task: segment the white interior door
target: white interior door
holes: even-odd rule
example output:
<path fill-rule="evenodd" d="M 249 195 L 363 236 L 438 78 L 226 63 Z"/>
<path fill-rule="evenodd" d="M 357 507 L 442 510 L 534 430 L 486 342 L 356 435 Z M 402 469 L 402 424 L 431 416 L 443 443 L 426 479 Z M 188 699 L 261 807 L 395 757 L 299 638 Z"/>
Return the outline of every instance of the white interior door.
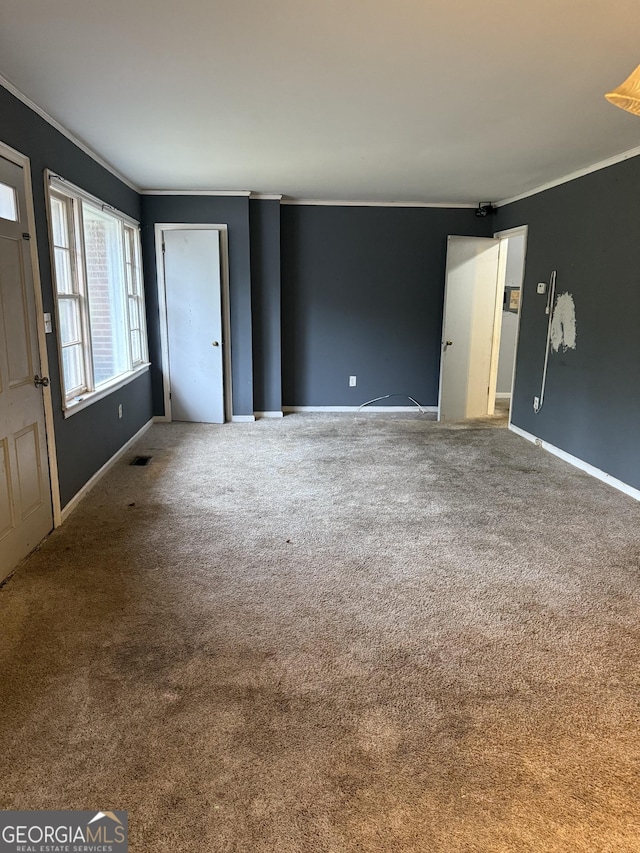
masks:
<path fill-rule="evenodd" d="M 448 238 L 440 381 L 439 420 L 454 420 L 485 416 L 493 402 L 490 388 L 492 381 L 492 369 L 495 374 L 494 353 L 494 332 L 501 303 L 498 285 L 499 239 L 451 236 Z"/>
<path fill-rule="evenodd" d="M 27 211 L 23 168 L 0 156 L 0 329 L 3 337 L 0 343 L 0 580 L 7 576 L 12 570 L 52 529 L 53 522 L 42 388 L 35 385 L 34 378 L 40 371 L 34 288 L 29 246 L 23 235 L 28 234 Z"/>
<path fill-rule="evenodd" d="M 163 231 L 165 288 L 166 294 L 168 361 L 169 361 L 171 420 L 195 422 L 224 423 L 223 346 L 221 296 L 220 232 L 216 230 L 191 229 Z"/>

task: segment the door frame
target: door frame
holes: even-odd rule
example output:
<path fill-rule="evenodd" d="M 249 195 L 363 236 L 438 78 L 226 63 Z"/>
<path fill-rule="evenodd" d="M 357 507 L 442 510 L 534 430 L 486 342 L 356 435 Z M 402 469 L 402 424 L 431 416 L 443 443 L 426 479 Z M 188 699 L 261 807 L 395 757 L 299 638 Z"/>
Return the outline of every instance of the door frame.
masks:
<path fill-rule="evenodd" d="M 513 402 L 513 394 L 518 356 L 522 306 L 524 294 L 524 278 L 526 267 L 526 263 L 528 239 L 528 225 L 524 224 L 497 232 L 492 235 L 502 241 L 511 237 L 524 236 L 523 269 L 523 278 L 521 284 L 520 297 L 517 315 L 516 335 L 514 347 L 514 358 L 510 390 L 508 423 L 510 428 Z M 498 362 L 500 342 L 500 334 L 497 335 L 497 343 L 494 329 L 494 339 L 493 343 L 494 351 L 492 356 L 495 360 L 495 379 L 497 383 Z M 506 255 L 504 266 L 499 266 L 499 274 L 498 278 L 504 288 L 506 281 Z M 502 319 L 501 315 L 495 319 L 499 320 L 501 329 Z M 494 384 L 494 399 L 495 403 L 495 382 Z"/>
<path fill-rule="evenodd" d="M 30 236 L 29 246 L 34 293 L 39 362 L 41 375 L 50 376 L 44 316 L 44 309 L 38 253 L 38 238 L 36 228 L 30 158 L 0 140 L 0 156 L 21 167 L 23 175 L 26 204 L 27 225 Z M 51 384 L 42 388 L 46 443 L 50 483 L 50 492 L 52 509 L 53 527 L 57 529 L 62 523 L 62 516 L 54 423 L 54 416 Z"/>
<path fill-rule="evenodd" d="M 231 340 L 229 281 L 228 224 L 178 223 L 156 223 L 154 228 L 160 332 L 162 369 L 163 377 L 164 416 L 155 417 L 156 421 L 172 422 L 171 403 L 171 387 L 168 344 L 168 324 L 166 290 L 163 250 L 163 234 L 167 231 L 194 230 L 219 231 L 220 243 L 220 276 L 222 327 L 224 416 L 226 423 L 232 419 Z"/>
<path fill-rule="evenodd" d="M 503 299 L 506 277 L 506 267 L 508 246 L 502 239 L 493 237 L 498 240 L 498 257 L 492 338 L 490 361 L 489 384 L 487 415 L 495 415 L 495 407 L 502 324 Z"/>

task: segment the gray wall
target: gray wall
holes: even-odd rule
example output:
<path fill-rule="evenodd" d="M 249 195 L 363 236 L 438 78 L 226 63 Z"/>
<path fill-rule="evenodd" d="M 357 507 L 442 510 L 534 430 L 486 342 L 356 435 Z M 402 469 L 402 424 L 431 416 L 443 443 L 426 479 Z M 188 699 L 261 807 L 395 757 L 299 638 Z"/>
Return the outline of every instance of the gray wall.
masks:
<path fill-rule="evenodd" d="M 354 406 L 387 393 L 411 395 L 423 405 L 437 404 L 446 248 L 448 234 L 490 235 L 494 222 L 475 217 L 473 210 L 423 208 L 283 205 L 281 211 L 282 243 L 282 302 L 283 404 L 294 406 Z M 386 401 L 390 405 L 411 405 L 407 399 L 399 397 Z M 348 375 L 357 375 L 357 387 L 348 387 Z"/>
<path fill-rule="evenodd" d="M 517 426 L 635 487 L 640 489 L 640 454 L 638 450 L 638 424 L 640 420 L 640 335 L 637 330 L 640 314 L 640 158 L 636 157 L 499 209 L 496 230 L 527 224 L 529 229 L 512 420 Z M 577 348 L 550 354 L 545 404 L 539 414 L 534 414 L 532 403 L 540 389 L 547 330 L 544 296 L 536 295 L 536 282 L 547 281 L 553 269 L 557 270 L 557 293 L 570 292 L 576 304 Z"/>
<path fill-rule="evenodd" d="M 249 205 L 251 249 L 251 277 L 253 332 L 253 370 L 254 410 L 259 412 L 268 411 L 280 411 L 282 403 L 281 356 L 281 281 L 280 258 L 280 203 L 276 200 L 252 199 Z"/>
<path fill-rule="evenodd" d="M 138 194 L 106 170 L 24 104 L 0 86 L 0 140 L 30 158 L 36 222 L 36 232 L 44 310 L 55 315 L 44 185 L 44 169 L 49 169 L 136 219 L 140 219 L 140 200 Z M 51 382 L 61 498 L 63 507 L 119 448 L 151 418 L 150 374 L 145 374 L 126 386 L 65 420 L 62 413 L 61 385 L 55 333 L 47 336 L 47 349 Z M 123 406 L 123 418 L 119 421 L 116 410 L 121 402 Z"/>
<path fill-rule="evenodd" d="M 229 256 L 233 415 L 253 415 L 253 381 L 249 205 L 249 197 L 199 196 L 142 196 L 142 235 L 150 351 L 152 364 L 153 410 L 155 415 L 163 415 L 164 411 L 156 272 L 154 224 L 162 223 L 226 224 L 228 228 Z"/>

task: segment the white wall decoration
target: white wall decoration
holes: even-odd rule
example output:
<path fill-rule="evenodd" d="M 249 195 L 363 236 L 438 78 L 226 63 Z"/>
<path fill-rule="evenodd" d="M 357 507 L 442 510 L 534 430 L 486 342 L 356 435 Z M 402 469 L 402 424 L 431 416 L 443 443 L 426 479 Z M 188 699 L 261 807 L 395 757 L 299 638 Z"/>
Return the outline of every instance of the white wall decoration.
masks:
<path fill-rule="evenodd" d="M 558 295 L 552 317 L 550 339 L 553 352 L 558 352 L 561 347 L 564 353 L 570 348 L 575 350 L 576 346 L 576 328 L 575 305 L 572 295 L 567 292 Z"/>

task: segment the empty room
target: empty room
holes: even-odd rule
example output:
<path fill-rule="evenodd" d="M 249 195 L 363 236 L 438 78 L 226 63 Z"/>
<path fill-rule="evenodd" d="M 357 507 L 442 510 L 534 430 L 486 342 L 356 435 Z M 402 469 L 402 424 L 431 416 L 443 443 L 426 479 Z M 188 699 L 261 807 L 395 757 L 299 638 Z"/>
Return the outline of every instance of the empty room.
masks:
<path fill-rule="evenodd" d="M 166 851 L 231 853 L 633 853 L 640 850 L 640 631 L 640 373 L 640 5 L 540 1 L 536 4 L 306 2 L 241 0 L 237 3 L 4 0 L 0 17 L 0 853 L 104 853 Z"/>

